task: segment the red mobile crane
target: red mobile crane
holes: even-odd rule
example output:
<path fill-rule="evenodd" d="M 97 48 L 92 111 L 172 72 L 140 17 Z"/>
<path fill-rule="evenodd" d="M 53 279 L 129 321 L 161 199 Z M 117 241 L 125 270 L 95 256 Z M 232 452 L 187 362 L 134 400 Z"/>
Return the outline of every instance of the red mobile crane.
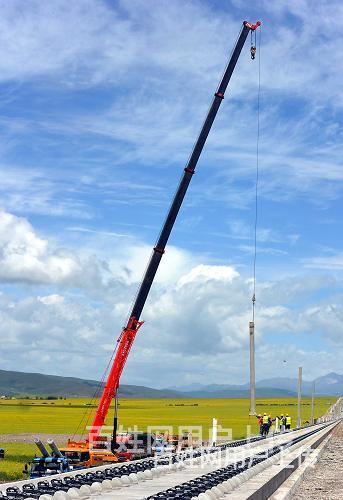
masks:
<path fill-rule="evenodd" d="M 238 38 L 223 76 L 215 93 L 209 110 L 186 166 L 184 172 L 155 246 L 152 253 L 127 323 L 123 329 L 118 339 L 116 353 L 89 433 L 89 442 L 96 441 L 103 426 L 112 400 L 116 399 L 121 375 L 137 333 L 143 323 L 140 318 L 143 309 L 173 227 L 205 143 L 224 96 L 226 90 L 249 32 L 253 32 L 261 25 L 260 20 L 254 24 L 244 21 Z M 116 446 L 117 413 L 115 404 L 115 412 L 113 434 L 111 449 L 114 454 Z M 251 46 L 251 59 L 255 58 L 256 47 Z"/>

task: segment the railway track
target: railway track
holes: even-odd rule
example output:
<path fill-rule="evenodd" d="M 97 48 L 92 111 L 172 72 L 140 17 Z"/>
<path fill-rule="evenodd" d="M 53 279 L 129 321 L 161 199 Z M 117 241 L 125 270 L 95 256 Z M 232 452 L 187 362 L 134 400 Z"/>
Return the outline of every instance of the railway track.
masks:
<path fill-rule="evenodd" d="M 115 498 L 161 500 L 178 499 L 189 500 L 197 498 L 205 500 L 223 497 L 233 490 L 245 480 L 263 470 L 270 464 L 274 457 L 287 452 L 327 428 L 334 426 L 332 422 L 300 429 L 268 438 L 257 437 L 226 443 L 216 447 L 196 449 L 130 463 L 117 464 L 61 474 L 42 480 L 37 479 L 18 482 L 14 484 L 0 485 L 0 497 L 4 500 L 65 500 L 91 497 L 95 499 L 109 500 Z"/>

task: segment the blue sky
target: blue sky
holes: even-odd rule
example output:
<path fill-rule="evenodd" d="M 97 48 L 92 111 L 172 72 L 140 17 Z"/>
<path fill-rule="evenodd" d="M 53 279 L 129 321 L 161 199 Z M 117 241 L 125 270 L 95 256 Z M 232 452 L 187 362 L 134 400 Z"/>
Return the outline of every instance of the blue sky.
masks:
<path fill-rule="evenodd" d="M 263 22 L 261 56 L 261 122 L 257 286 L 257 378 L 281 374 L 295 376 L 298 365 L 304 366 L 304 377 L 310 379 L 334 370 L 341 371 L 343 336 L 342 277 L 342 105 L 341 76 L 342 60 L 340 24 L 343 19 L 343 9 L 339 1 L 190 1 L 138 0 L 122 1 L 1 1 L 0 102 L 0 171 L 1 175 L 0 258 L 1 368 L 100 378 L 124 322 L 151 249 L 212 96 L 244 19 Z M 247 380 L 248 333 L 252 278 L 257 106 L 258 60 L 250 61 L 249 39 L 244 49 L 188 193 L 143 317 L 146 321 L 124 374 L 124 382 L 157 386 L 175 385 L 176 365 L 180 384 L 195 382 L 239 383 Z"/>

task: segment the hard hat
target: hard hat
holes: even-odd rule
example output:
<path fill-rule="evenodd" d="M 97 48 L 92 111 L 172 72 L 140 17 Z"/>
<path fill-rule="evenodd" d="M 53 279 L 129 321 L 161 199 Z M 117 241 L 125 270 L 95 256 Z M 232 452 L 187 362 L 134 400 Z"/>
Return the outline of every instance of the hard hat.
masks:
<path fill-rule="evenodd" d="M 258 414 L 258 417 L 261 417 L 261 414 Z"/>
<path fill-rule="evenodd" d="M 279 415 L 282 417 L 283 415 L 284 414 Z"/>
<path fill-rule="evenodd" d="M 265 416 L 268 414 L 264 413 L 264 417 Z"/>
<path fill-rule="evenodd" d="M 289 416 L 287 412 L 286 416 Z"/>

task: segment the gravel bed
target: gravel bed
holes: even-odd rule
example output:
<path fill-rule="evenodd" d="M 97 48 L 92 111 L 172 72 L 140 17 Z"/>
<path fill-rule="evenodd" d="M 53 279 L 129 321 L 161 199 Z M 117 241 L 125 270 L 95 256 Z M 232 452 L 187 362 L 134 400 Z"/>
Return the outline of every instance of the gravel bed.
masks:
<path fill-rule="evenodd" d="M 342 500 L 343 496 L 343 423 L 340 423 L 333 432 L 331 438 L 318 461 L 312 469 L 306 474 L 305 478 L 301 483 L 292 498 L 294 500 L 338 500 Z"/>

